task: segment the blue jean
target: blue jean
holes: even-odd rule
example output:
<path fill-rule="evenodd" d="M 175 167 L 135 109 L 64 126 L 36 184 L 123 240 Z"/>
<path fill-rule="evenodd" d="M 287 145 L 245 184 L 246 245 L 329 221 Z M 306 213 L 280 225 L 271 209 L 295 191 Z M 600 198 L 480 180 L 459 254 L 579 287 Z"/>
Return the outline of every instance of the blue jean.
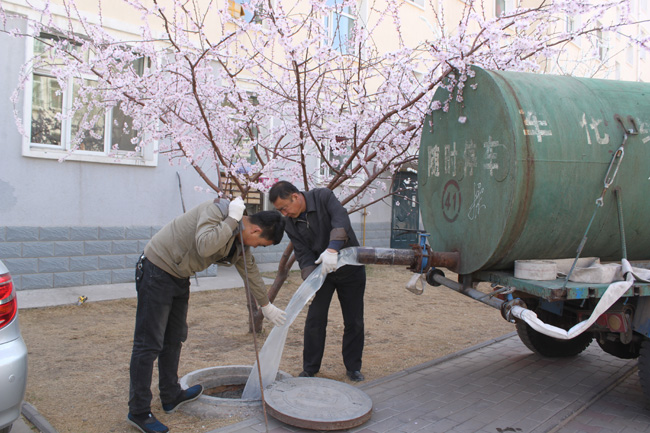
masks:
<path fill-rule="evenodd" d="M 129 412 L 135 415 L 151 412 L 151 385 L 154 361 L 158 359 L 160 399 L 163 404 L 174 402 L 180 395 L 182 391 L 178 381 L 178 368 L 182 344 L 186 340 L 188 331 L 187 318 L 190 282 L 188 277 L 181 279 L 174 277 L 145 259 L 136 266 L 136 288 L 138 297 L 133 346 L 130 369 Z M 142 263 L 141 270 L 137 267 Z"/>
<path fill-rule="evenodd" d="M 341 307 L 344 325 L 344 331 L 342 341 L 342 354 L 345 367 L 349 371 L 357 371 L 361 370 L 364 341 L 364 295 L 366 283 L 365 266 L 356 266 L 348 265 L 340 268 L 327 276 L 323 284 L 314 297 L 309 307 L 304 329 L 303 370 L 310 373 L 315 374 L 320 370 L 322 358 L 324 354 L 329 307 L 334 293 L 336 291 Z"/>

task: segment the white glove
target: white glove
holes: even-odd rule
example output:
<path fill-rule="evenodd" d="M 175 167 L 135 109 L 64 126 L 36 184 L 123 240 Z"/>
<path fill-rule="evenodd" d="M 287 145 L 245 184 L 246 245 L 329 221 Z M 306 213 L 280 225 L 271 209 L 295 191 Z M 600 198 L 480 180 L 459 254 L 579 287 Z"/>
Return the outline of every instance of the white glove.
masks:
<path fill-rule="evenodd" d="M 321 271 L 323 275 L 325 275 L 334 271 L 337 269 L 338 252 L 331 252 L 326 249 L 315 262 L 316 265 L 322 263 L 322 267 Z"/>
<path fill-rule="evenodd" d="M 241 197 L 237 197 L 229 203 L 228 216 L 234 219 L 239 222 L 242 218 L 245 207 L 245 203 Z"/>
<path fill-rule="evenodd" d="M 266 318 L 270 321 L 276 326 L 281 326 L 285 323 L 286 319 L 286 312 L 278 308 L 271 303 L 261 308 L 264 316 Z"/>

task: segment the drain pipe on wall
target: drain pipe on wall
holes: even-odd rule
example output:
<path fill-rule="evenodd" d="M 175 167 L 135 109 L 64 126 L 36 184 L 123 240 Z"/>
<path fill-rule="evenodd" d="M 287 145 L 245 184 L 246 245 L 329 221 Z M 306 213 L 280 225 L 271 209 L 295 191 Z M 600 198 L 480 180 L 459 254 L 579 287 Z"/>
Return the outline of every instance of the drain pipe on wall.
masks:
<path fill-rule="evenodd" d="M 368 213 L 367 212 L 367 208 L 364 208 L 363 213 L 363 231 L 362 246 L 365 246 L 366 232 L 366 217 Z"/>

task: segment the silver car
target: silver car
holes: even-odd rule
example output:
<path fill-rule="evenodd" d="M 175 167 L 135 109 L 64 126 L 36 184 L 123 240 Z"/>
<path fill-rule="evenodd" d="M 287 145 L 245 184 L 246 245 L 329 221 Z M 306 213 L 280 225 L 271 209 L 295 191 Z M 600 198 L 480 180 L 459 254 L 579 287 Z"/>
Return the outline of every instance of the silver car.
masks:
<path fill-rule="evenodd" d="M 22 403 L 24 398 L 27 380 L 27 349 L 20 332 L 18 321 L 18 310 L 16 298 L 16 292 L 9 272 L 5 265 L 0 261 L 0 399 L 0 433 L 8 433 L 11 429 L 14 422 L 20 415 Z"/>

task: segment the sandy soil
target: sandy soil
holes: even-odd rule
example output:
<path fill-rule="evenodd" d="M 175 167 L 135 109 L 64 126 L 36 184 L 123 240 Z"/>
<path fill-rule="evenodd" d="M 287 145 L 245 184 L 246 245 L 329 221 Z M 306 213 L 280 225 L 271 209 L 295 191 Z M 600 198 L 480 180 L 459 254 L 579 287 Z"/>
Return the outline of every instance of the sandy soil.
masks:
<path fill-rule="evenodd" d="M 136 432 L 126 421 L 128 392 L 128 373 L 136 304 L 135 298 L 115 301 L 91 302 L 80 305 L 20 311 L 20 325 L 29 350 L 29 375 L 26 399 L 61 433 L 102 432 Z M 366 342 L 362 370 L 368 382 L 513 331 L 515 326 L 503 320 L 497 310 L 443 287 L 426 287 L 424 294 L 416 296 L 404 288 L 411 274 L 401 266 L 367 266 L 368 281 L 365 300 Z M 193 292 L 190 301 L 188 339 L 183 348 L 179 376 L 204 367 L 227 365 L 253 365 L 255 358 L 253 336 L 249 333 L 244 289 Z M 330 312 L 327 345 L 319 377 L 347 381 L 340 353 L 342 322 L 338 301 L 334 298 Z M 175 433 L 207 431 L 240 421 L 236 418 L 220 419 L 201 419 L 179 411 L 170 415 L 163 413 L 157 395 L 157 376 L 154 376 L 154 399 L 152 407 L 156 416 Z M 306 307 L 290 328 L 279 369 L 294 375 L 301 371 L 302 333 Z M 275 302 L 280 307 L 286 306 L 301 280 L 298 272 L 292 272 Z M 257 337 L 260 349 L 271 326 L 265 322 L 265 331 Z"/>

